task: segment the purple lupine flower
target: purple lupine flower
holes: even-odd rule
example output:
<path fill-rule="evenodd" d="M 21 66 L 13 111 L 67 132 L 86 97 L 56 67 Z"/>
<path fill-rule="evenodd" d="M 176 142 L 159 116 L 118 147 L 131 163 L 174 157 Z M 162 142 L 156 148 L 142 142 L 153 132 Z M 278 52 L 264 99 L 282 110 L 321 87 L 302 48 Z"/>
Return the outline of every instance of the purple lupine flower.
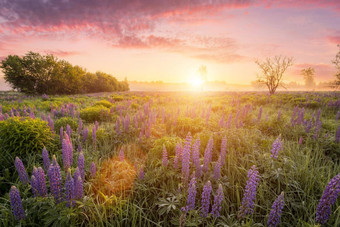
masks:
<path fill-rule="evenodd" d="M 338 121 L 340 116 L 340 110 L 339 110 L 336 115 L 336 121 Z"/>
<path fill-rule="evenodd" d="M 338 143 L 340 142 L 340 125 L 339 125 L 336 132 L 335 137 L 335 142 Z"/>
<path fill-rule="evenodd" d="M 142 166 L 139 171 L 139 179 L 142 180 L 144 179 L 144 175 L 145 175 L 143 166 Z"/>
<path fill-rule="evenodd" d="M 67 173 L 67 176 L 65 182 L 65 199 L 67 202 L 67 207 L 74 206 L 74 200 L 73 202 L 74 196 L 74 181 L 71 175 L 71 170 L 69 169 Z"/>
<path fill-rule="evenodd" d="M 89 132 L 87 127 L 83 129 L 83 133 L 82 134 L 83 138 L 83 142 L 85 142 L 87 138 L 88 134 L 88 132 Z"/>
<path fill-rule="evenodd" d="M 63 141 L 63 136 L 64 130 L 63 132 L 63 128 L 61 125 L 60 130 L 60 134 L 59 132 L 60 140 L 61 144 Z"/>
<path fill-rule="evenodd" d="M 82 147 L 80 141 L 78 141 L 79 143 L 78 144 L 78 148 L 77 149 L 78 153 L 82 152 Z"/>
<path fill-rule="evenodd" d="M 258 118 L 257 121 L 259 122 L 261 120 L 262 112 L 262 105 L 259 110 Z"/>
<path fill-rule="evenodd" d="M 48 169 L 50 165 L 49 155 L 48 152 L 44 146 L 42 153 L 44 168 L 47 172 L 48 170 Z"/>
<path fill-rule="evenodd" d="M 70 167 L 69 152 L 69 148 L 68 141 L 65 139 L 63 139 L 62 146 L 62 152 L 63 162 L 64 170 L 67 171 Z M 67 135 L 66 133 L 65 135 Z"/>
<path fill-rule="evenodd" d="M 33 174 L 31 177 L 31 184 L 32 192 L 34 197 L 38 196 L 38 183 L 36 178 Z"/>
<path fill-rule="evenodd" d="M 44 170 L 40 167 L 38 167 L 37 172 L 37 179 L 38 191 L 40 195 L 40 196 L 45 197 L 47 196 L 47 190 L 46 186 L 45 175 Z"/>
<path fill-rule="evenodd" d="M 15 162 L 15 166 L 19 175 L 19 177 L 22 183 L 25 184 L 29 183 L 29 179 L 23 163 L 19 157 L 16 157 Z"/>
<path fill-rule="evenodd" d="M 77 179 L 75 175 L 74 182 L 74 199 L 75 199 L 79 200 L 82 199 L 83 195 L 83 181 L 81 177 L 79 176 L 77 176 Z"/>
<path fill-rule="evenodd" d="M 317 121 L 316 123 L 315 130 L 313 137 L 315 140 L 318 138 L 320 130 L 321 130 L 322 122 L 321 121 Z"/>
<path fill-rule="evenodd" d="M 222 160 L 221 162 L 221 157 L 219 157 L 219 158 L 215 165 L 214 172 L 214 179 L 218 180 L 220 176 L 221 168 Z"/>
<path fill-rule="evenodd" d="M 180 210 L 187 212 L 195 209 L 195 205 L 196 193 L 197 193 L 196 188 L 196 179 L 194 175 L 193 176 L 189 184 L 188 194 L 187 201 L 187 205 Z"/>
<path fill-rule="evenodd" d="M 274 202 L 271 209 L 267 223 L 267 226 L 270 227 L 275 227 L 279 224 L 281 217 L 282 210 L 284 206 L 284 192 L 282 192 L 277 198 Z"/>
<path fill-rule="evenodd" d="M 62 182 L 60 168 L 54 156 L 52 164 L 50 166 L 48 173 L 50 185 L 51 193 L 54 197 L 56 201 L 56 203 L 60 203 L 62 200 L 63 199 L 62 196 L 63 189 L 62 188 Z"/>
<path fill-rule="evenodd" d="M 223 166 L 225 163 L 226 152 L 227 146 L 227 140 L 225 136 L 222 140 L 221 145 L 221 151 L 220 155 L 221 159 L 221 165 Z"/>
<path fill-rule="evenodd" d="M 10 190 L 9 197 L 10 197 L 10 201 L 14 217 L 17 219 L 15 220 L 20 220 L 25 218 L 25 213 L 23 208 L 21 199 L 19 190 L 14 186 L 12 186 Z"/>
<path fill-rule="evenodd" d="M 85 160 L 83 152 L 81 152 L 79 153 L 78 162 L 78 166 L 80 173 L 81 178 L 84 180 L 85 178 Z"/>
<path fill-rule="evenodd" d="M 201 175 L 201 167 L 199 154 L 200 144 L 200 139 L 199 137 L 195 140 L 192 150 L 192 159 L 194 164 L 196 168 L 196 177 L 200 177 Z"/>
<path fill-rule="evenodd" d="M 188 133 L 183 150 L 182 155 L 182 174 L 183 182 L 187 182 L 189 175 L 190 159 L 191 141 L 191 137 L 190 133 Z"/>
<path fill-rule="evenodd" d="M 328 220 L 330 218 L 332 205 L 335 203 L 340 193 L 340 174 L 338 174 L 330 180 L 323 193 L 316 210 L 316 222 L 321 224 L 325 224 Z"/>
<path fill-rule="evenodd" d="M 278 155 L 278 153 L 281 149 L 282 150 L 283 147 L 282 146 L 281 136 L 280 136 L 273 142 L 271 152 L 272 153 L 271 157 L 277 159 Z"/>
<path fill-rule="evenodd" d="M 77 125 L 79 125 L 78 129 L 78 133 L 80 136 L 82 129 L 82 121 L 83 120 L 79 119 L 79 124 Z"/>
<path fill-rule="evenodd" d="M 213 144 L 213 137 L 211 136 L 206 147 L 204 155 L 203 166 L 203 170 L 204 172 L 208 171 L 209 165 L 211 161 L 212 156 Z"/>
<path fill-rule="evenodd" d="M 124 161 L 124 154 L 123 147 L 120 149 L 119 156 L 120 161 Z"/>
<path fill-rule="evenodd" d="M 71 137 L 72 131 L 71 127 L 69 127 L 71 126 L 67 124 L 66 129 L 66 133 L 67 133 L 69 137 Z"/>
<path fill-rule="evenodd" d="M 211 215 L 212 213 L 213 217 L 218 217 L 220 216 L 220 212 L 222 207 L 221 204 L 223 200 L 223 189 L 221 184 L 220 183 L 216 194 L 214 197 L 214 202 L 212 208 Z"/>
<path fill-rule="evenodd" d="M 255 200 L 256 194 L 256 190 L 259 179 L 259 174 L 255 165 L 254 164 L 248 172 L 248 179 L 244 194 L 244 196 L 240 208 L 238 216 L 240 219 L 249 214 L 249 215 L 253 214 L 254 210 Z"/>
<path fill-rule="evenodd" d="M 96 175 L 96 166 L 94 162 L 91 162 L 90 173 L 91 171 L 91 176 L 94 178 Z"/>
<path fill-rule="evenodd" d="M 95 130 L 97 131 L 99 126 L 98 121 L 95 121 Z"/>
<path fill-rule="evenodd" d="M 278 111 L 277 121 L 280 121 L 281 115 L 281 110 Z"/>
<path fill-rule="evenodd" d="M 209 212 L 210 202 L 210 198 L 212 189 L 211 182 L 209 181 L 204 185 L 203 189 L 201 203 L 201 216 L 203 217 L 207 217 L 207 215 Z"/>
<path fill-rule="evenodd" d="M 96 129 L 95 125 L 92 129 L 92 139 L 94 147 L 96 147 Z"/>
<path fill-rule="evenodd" d="M 117 118 L 115 128 L 116 128 L 116 132 L 119 136 L 120 134 L 120 123 L 119 118 Z"/>
<path fill-rule="evenodd" d="M 163 144 L 163 152 L 162 159 L 162 163 L 164 167 L 167 167 L 168 163 L 168 156 L 167 151 L 165 146 Z"/>
<path fill-rule="evenodd" d="M 301 145 L 303 141 L 302 135 L 301 137 L 300 135 L 299 142 L 298 141 L 299 145 Z"/>
<path fill-rule="evenodd" d="M 182 150 L 181 145 L 180 143 L 177 143 L 175 149 L 175 155 L 173 163 L 173 166 L 176 170 L 178 167 L 178 162 L 180 158 L 181 150 Z"/>

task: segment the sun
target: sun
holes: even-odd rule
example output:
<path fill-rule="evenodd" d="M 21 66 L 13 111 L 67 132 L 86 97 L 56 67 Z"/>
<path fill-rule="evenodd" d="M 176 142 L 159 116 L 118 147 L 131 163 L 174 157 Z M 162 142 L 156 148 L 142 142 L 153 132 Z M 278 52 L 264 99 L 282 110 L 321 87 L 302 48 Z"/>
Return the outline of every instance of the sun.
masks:
<path fill-rule="evenodd" d="M 195 76 L 191 78 L 190 79 L 188 82 L 190 84 L 195 87 L 200 87 L 202 86 L 204 82 L 202 78 L 198 76 Z"/>

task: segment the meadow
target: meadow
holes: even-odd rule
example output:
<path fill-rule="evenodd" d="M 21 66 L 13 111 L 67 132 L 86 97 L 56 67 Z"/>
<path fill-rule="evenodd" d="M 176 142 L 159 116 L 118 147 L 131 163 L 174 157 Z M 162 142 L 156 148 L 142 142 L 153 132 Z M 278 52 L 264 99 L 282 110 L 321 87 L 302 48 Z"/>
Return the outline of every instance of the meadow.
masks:
<path fill-rule="evenodd" d="M 340 192 L 340 92 L 278 92 L 272 96 L 259 92 L 193 92 L 189 93 L 161 92 L 124 92 L 61 96 L 25 96 L 18 93 L 5 92 L 0 94 L 0 226 L 340 226 L 340 202 L 337 198 Z"/>

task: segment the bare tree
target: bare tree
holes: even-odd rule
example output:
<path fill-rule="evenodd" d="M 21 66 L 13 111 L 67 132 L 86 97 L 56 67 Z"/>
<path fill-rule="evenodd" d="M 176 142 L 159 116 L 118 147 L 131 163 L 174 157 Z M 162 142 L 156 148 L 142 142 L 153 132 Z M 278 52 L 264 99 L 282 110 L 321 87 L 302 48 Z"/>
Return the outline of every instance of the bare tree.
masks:
<path fill-rule="evenodd" d="M 255 63 L 260 67 L 261 71 L 261 75 L 258 75 L 258 82 L 265 84 L 267 86 L 270 95 L 274 94 L 277 88 L 280 86 L 285 87 L 282 83 L 282 79 L 284 74 L 288 67 L 292 66 L 293 64 L 293 58 L 284 57 L 280 56 L 276 56 L 273 58 L 268 58 L 264 61 L 262 61 L 256 60 Z"/>

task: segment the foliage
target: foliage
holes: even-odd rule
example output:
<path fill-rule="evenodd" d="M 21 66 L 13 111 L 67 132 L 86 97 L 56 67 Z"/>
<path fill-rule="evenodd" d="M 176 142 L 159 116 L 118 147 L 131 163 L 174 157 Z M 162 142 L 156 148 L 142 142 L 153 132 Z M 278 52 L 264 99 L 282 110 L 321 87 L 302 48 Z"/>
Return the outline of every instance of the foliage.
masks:
<path fill-rule="evenodd" d="M 70 126 L 73 131 L 79 130 L 78 129 L 78 123 L 77 119 L 70 117 L 61 117 L 63 118 L 56 119 L 54 123 L 54 128 L 57 133 L 59 133 L 60 127 L 63 127 L 64 132 L 65 131 L 68 124 Z"/>
<path fill-rule="evenodd" d="M 104 120 L 105 119 L 105 115 L 109 110 L 109 109 L 101 105 L 96 105 L 98 106 L 93 106 L 85 108 L 80 111 L 80 118 L 88 122 L 92 122 Z"/>
<path fill-rule="evenodd" d="M 94 105 L 95 106 L 100 106 L 100 105 L 105 107 L 108 108 L 112 107 L 112 103 L 108 102 L 110 101 L 104 100 L 99 100 L 101 101 L 97 101 Z"/>
<path fill-rule="evenodd" d="M 314 68 L 309 67 L 305 69 L 300 70 L 302 71 L 301 72 L 304 78 L 305 82 L 305 86 L 308 88 L 314 88 L 316 84 L 315 83 L 315 78 L 314 80 L 315 75 L 314 77 L 315 72 Z"/>
<path fill-rule="evenodd" d="M 78 66 L 73 66 L 68 62 L 63 60 L 59 60 L 52 55 L 47 55 L 43 56 L 38 53 L 28 52 L 25 56 L 21 57 L 14 55 L 9 55 L 8 57 L 1 61 L 1 67 L 4 73 L 4 78 L 14 89 L 27 94 L 69 94 L 86 93 L 101 92 L 124 91 L 129 90 L 128 84 L 126 80 L 122 82 L 118 82 L 117 79 L 108 74 L 100 72 L 92 73 L 87 72 L 82 68 Z"/>
<path fill-rule="evenodd" d="M 0 121 L 0 161 L 3 167 L 12 165 L 15 157 L 18 156 L 24 160 L 27 156 L 32 155 L 40 154 L 44 146 L 49 147 L 52 143 L 53 139 L 53 135 L 50 129 L 47 125 L 47 123 L 39 119 L 33 119 L 29 118 L 21 119 L 17 117 L 13 117 L 4 121 Z"/>

